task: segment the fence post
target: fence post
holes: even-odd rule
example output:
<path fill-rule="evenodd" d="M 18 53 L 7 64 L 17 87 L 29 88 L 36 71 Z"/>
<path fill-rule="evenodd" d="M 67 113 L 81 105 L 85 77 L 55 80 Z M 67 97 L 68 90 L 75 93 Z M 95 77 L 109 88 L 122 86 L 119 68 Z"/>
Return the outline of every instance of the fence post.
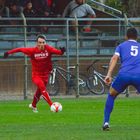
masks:
<path fill-rule="evenodd" d="M 79 34 L 78 36 L 79 32 L 78 29 L 79 31 L 78 26 L 78 21 L 76 16 L 75 16 L 76 30 L 76 78 L 77 82 L 76 80 L 77 86 L 76 90 L 77 88 L 76 93 L 76 98 L 80 97 L 79 96 Z"/>
<path fill-rule="evenodd" d="M 68 67 L 70 62 L 69 61 L 70 57 L 69 59 L 69 20 L 67 18 L 66 23 L 66 50 L 67 62 L 66 61 L 67 65 L 66 63 L 67 67 L 67 71 L 69 71 Z"/>
<path fill-rule="evenodd" d="M 28 64 L 27 60 L 27 56 L 25 54 L 24 57 L 24 94 L 23 92 L 24 96 L 23 94 L 25 100 L 26 98 L 27 100 L 27 84 L 28 80 L 27 75 L 28 70 L 27 65 Z M 21 13 L 21 15 L 23 19 L 23 23 L 24 27 L 23 26 L 24 32 L 24 47 L 27 47 L 27 32 L 26 28 L 27 26 L 26 19 L 23 13 Z"/>

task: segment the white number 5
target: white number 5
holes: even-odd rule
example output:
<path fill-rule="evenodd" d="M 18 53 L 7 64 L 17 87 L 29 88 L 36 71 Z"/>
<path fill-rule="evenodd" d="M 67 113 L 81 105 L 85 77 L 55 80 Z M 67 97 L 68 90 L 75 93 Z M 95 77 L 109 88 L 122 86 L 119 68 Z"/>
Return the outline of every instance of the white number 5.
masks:
<path fill-rule="evenodd" d="M 138 46 L 131 46 L 131 50 L 130 54 L 133 56 L 137 56 L 138 54 Z"/>

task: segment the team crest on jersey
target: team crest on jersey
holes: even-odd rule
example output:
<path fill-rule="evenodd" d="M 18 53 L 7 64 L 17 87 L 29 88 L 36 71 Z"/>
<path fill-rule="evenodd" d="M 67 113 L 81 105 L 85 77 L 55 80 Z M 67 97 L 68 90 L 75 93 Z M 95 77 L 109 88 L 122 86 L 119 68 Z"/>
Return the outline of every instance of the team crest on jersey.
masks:
<path fill-rule="evenodd" d="M 41 58 L 47 58 L 48 56 L 48 52 L 44 51 L 46 52 L 42 52 L 40 53 L 34 54 L 35 59 L 41 59 L 39 58 L 43 59 Z"/>

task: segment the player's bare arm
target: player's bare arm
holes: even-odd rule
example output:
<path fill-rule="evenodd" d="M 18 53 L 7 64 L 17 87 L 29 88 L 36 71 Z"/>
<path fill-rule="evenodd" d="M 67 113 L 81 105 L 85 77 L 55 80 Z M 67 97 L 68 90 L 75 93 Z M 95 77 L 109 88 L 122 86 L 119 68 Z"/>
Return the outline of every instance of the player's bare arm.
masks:
<path fill-rule="evenodd" d="M 112 55 L 114 56 L 112 57 L 110 62 L 108 71 L 106 76 L 104 80 L 107 85 L 111 84 L 112 80 L 112 74 L 116 65 L 119 58 L 119 56 L 115 54 L 116 55 Z"/>

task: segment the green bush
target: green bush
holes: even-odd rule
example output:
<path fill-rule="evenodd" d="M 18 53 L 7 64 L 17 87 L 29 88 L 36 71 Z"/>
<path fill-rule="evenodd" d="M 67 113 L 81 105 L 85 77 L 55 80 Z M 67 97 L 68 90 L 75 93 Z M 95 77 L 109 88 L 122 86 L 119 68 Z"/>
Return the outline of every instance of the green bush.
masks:
<path fill-rule="evenodd" d="M 109 6 L 122 11 L 122 4 L 120 0 L 106 0 L 106 3 L 105 4 Z"/>

